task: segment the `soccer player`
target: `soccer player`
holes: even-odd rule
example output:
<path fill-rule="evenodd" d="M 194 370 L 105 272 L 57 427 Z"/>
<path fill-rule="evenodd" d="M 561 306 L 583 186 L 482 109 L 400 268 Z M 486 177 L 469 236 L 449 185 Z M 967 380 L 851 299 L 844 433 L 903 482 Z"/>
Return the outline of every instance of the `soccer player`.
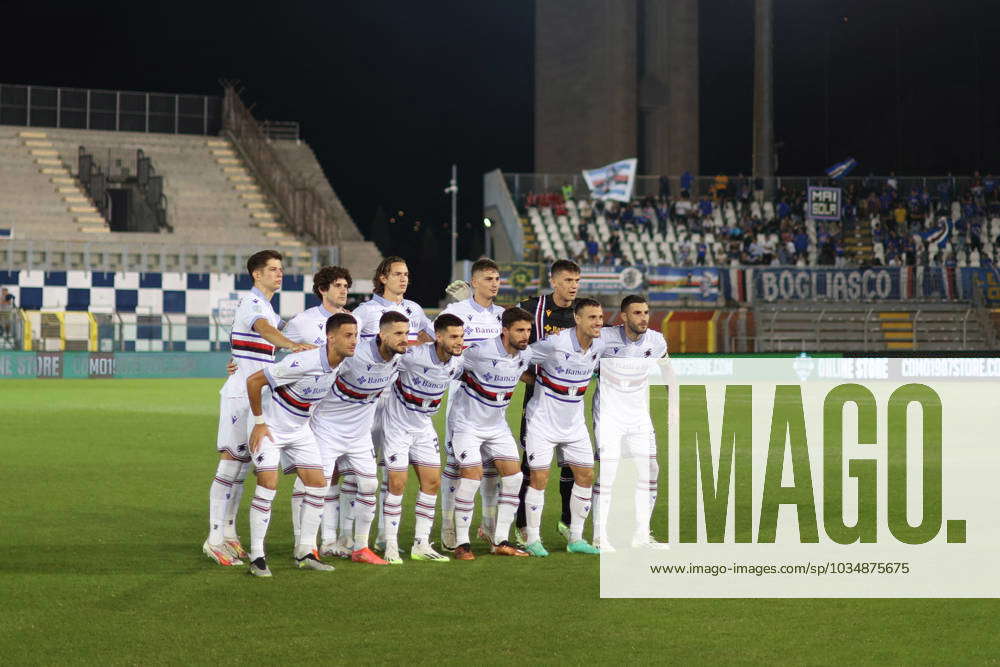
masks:
<path fill-rule="evenodd" d="M 622 454 L 630 458 L 635 466 L 637 477 L 634 499 L 636 523 L 631 546 L 658 549 L 668 548 L 666 544 L 657 542 L 650 536 L 650 519 L 657 495 L 658 473 L 656 438 L 648 408 L 648 376 L 658 360 L 666 356 L 667 344 L 662 334 L 649 328 L 649 304 L 643 295 L 628 295 L 621 303 L 622 324 L 601 329 L 601 339 L 604 344 L 603 360 L 618 359 L 622 361 L 601 364 L 600 378 L 593 400 L 592 410 L 600 471 L 593 488 L 593 525 L 594 545 L 603 551 L 614 552 L 606 533 L 606 524 L 613 486 Z M 605 415 L 601 405 L 602 396 L 609 409 Z"/>
<path fill-rule="evenodd" d="M 384 259 L 377 267 L 373 279 L 374 291 L 371 299 L 358 305 L 352 313 L 358 321 L 361 339 L 372 338 L 379 333 L 379 324 L 382 314 L 390 310 L 399 312 L 406 316 L 410 324 L 409 337 L 410 345 L 434 341 L 434 328 L 421 306 L 410 300 L 403 298 L 409 283 L 409 271 L 405 260 L 400 257 L 391 256 Z"/>
<path fill-rule="evenodd" d="M 217 443 L 220 459 L 210 490 L 210 530 L 202 551 L 218 564 L 226 566 L 240 564 L 246 553 L 236 532 L 236 518 L 243 492 L 243 486 L 250 460 L 247 446 L 249 429 L 248 420 L 249 409 L 246 380 L 249 376 L 273 363 L 276 347 L 296 352 L 316 348 L 314 344 L 294 342 L 278 331 L 282 321 L 271 306 L 270 299 L 281 287 L 283 275 L 282 255 L 272 249 L 254 253 L 247 261 L 247 270 L 255 284 L 250 292 L 241 296 L 237 306 L 230 337 L 232 356 L 240 360 L 239 366 L 220 390 L 220 411 Z"/>
<path fill-rule="evenodd" d="M 456 315 L 463 321 L 465 327 L 464 344 L 468 347 L 501 335 L 501 317 L 505 309 L 494 302 L 500 286 L 500 268 L 492 259 L 482 258 L 473 263 L 471 270 L 471 287 L 463 281 L 456 281 L 446 288 L 447 293 L 459 300 L 446 306 L 443 312 Z M 453 513 L 454 509 L 454 495 L 459 483 L 459 470 L 449 461 L 442 474 L 442 543 L 447 549 L 455 546 Z M 446 408 L 446 429 L 445 442 L 451 442 L 450 418 L 453 402 L 452 398 L 460 391 L 461 383 L 455 380 L 449 387 L 449 398 Z M 496 486 L 496 470 L 489 464 L 483 471 L 483 492 L 488 493 Z M 488 540 L 491 534 L 481 530 L 481 536 Z"/>
<path fill-rule="evenodd" d="M 333 543 L 325 538 L 320 551 L 321 556 L 351 557 L 352 561 L 373 564 L 387 564 L 368 548 L 370 527 L 375 515 L 377 482 L 375 453 L 372 437 L 373 418 L 378 400 L 395 378 L 401 356 L 407 349 L 409 323 L 404 314 L 389 310 L 381 316 L 378 334 L 373 338 L 361 340 L 354 356 L 344 362 L 338 370 L 338 376 L 329 394 L 314 410 L 311 425 L 320 447 L 325 473 L 330 474 L 339 463 L 356 478 L 357 492 L 347 528 L 342 521 L 339 540 Z"/>
<path fill-rule="evenodd" d="M 510 527 L 517 509 L 522 476 L 517 448 L 506 418 L 506 411 L 519 381 L 528 368 L 528 343 L 531 333 L 532 319 L 528 311 L 515 307 L 503 312 L 501 336 L 479 342 L 463 353 L 464 367 L 459 390 L 450 394 L 452 409 L 448 417 L 451 435 L 446 447 L 448 468 L 457 472 L 457 491 L 454 498 L 455 556 L 460 559 L 472 559 L 469 535 L 476 493 L 484 476 L 484 462 L 494 470 L 494 477 L 482 482 L 484 532 L 491 545 L 491 553 L 510 556 L 529 556 L 527 552 L 510 544 L 508 540 Z M 496 480 L 496 472 L 500 474 L 499 489 Z"/>
<path fill-rule="evenodd" d="M 288 355 L 282 361 L 254 373 L 246 381 L 250 407 L 255 423 L 249 439 L 249 448 L 258 478 L 250 510 L 251 544 L 249 573 L 259 577 L 271 577 L 266 561 L 264 547 L 272 503 L 276 494 L 280 457 L 284 454 L 296 467 L 297 473 L 305 486 L 305 494 L 300 513 L 300 536 L 293 555 L 299 567 L 321 571 L 332 571 L 333 567 L 320 561 L 315 553 L 315 542 L 321 519 L 326 491 L 322 457 L 309 423 L 310 414 L 315 404 L 327 395 L 336 377 L 337 368 L 345 358 L 353 356 L 357 342 L 357 325 L 352 315 L 340 313 L 328 318 L 325 330 L 328 342 L 324 347 Z M 261 394 L 265 384 L 271 387 L 271 400 L 263 407 Z"/>
<path fill-rule="evenodd" d="M 320 346 L 325 340 L 324 328 L 327 320 L 332 314 L 349 312 L 345 307 L 348 297 L 348 292 L 353 282 L 350 272 L 345 268 L 337 266 L 324 266 L 313 275 L 313 293 L 321 303 L 304 311 L 290 320 L 283 330 L 284 335 L 293 341 L 313 343 Z M 336 542 L 340 519 L 340 474 L 335 470 L 327 475 L 330 481 L 324 508 L 322 526 L 322 539 L 323 543 Z M 299 532 L 298 520 L 302 501 L 305 496 L 305 488 L 300 478 L 296 477 L 291 498 L 293 530 L 294 537 L 297 543 Z M 295 471 L 282 461 L 285 473 Z M 355 490 L 352 476 L 350 487 L 352 495 Z"/>
<path fill-rule="evenodd" d="M 571 517 L 567 550 L 572 553 L 600 554 L 599 550 L 581 538 L 585 522 L 591 507 L 594 455 L 585 417 L 584 395 L 605 346 L 600 339 L 604 311 L 594 299 L 583 298 L 576 300 L 575 311 L 576 326 L 530 345 L 531 361 L 536 365 L 535 389 L 526 409 L 525 455 L 530 471 L 530 483 L 524 497 L 527 524 L 526 549 L 531 555 L 542 557 L 549 555 L 540 538 L 540 523 L 553 452 L 558 448 L 561 465 L 569 467 L 574 477 L 570 501 Z"/>
<path fill-rule="evenodd" d="M 414 345 L 434 341 L 434 328 L 421 307 L 413 301 L 403 298 L 409 283 L 409 271 L 405 260 L 397 256 L 386 257 L 376 268 L 373 277 L 374 292 L 371 299 L 358 305 L 353 312 L 359 323 L 359 328 L 362 338 L 372 338 L 378 331 L 379 318 L 387 311 L 396 311 L 406 316 L 410 324 L 409 337 L 409 344 Z M 353 503 L 353 496 L 350 486 L 353 481 L 353 476 L 347 475 L 341 492 L 341 505 L 342 511 Z M 381 504 L 387 493 L 386 475 L 384 470 L 380 470 L 382 483 L 377 513 L 381 519 Z M 382 545 L 384 541 L 384 524 L 379 520 L 377 544 Z M 376 410 L 380 413 L 389 394 L 384 394 Z M 383 468 L 380 460 L 379 469 Z"/>
<path fill-rule="evenodd" d="M 543 340 L 548 336 L 575 326 L 575 301 L 579 288 L 581 269 L 575 262 L 563 259 L 553 263 L 550 268 L 549 280 L 554 292 L 523 301 L 518 305 L 533 315 L 533 327 L 531 343 Z M 574 477 L 570 468 L 562 468 L 560 479 L 560 492 L 563 503 L 562 518 L 558 525 L 559 533 L 568 539 L 570 518 L 569 503 L 574 482 Z M 524 498 L 528 486 L 530 469 L 525 457 L 522 462 L 523 483 L 520 493 L 520 503 L 517 514 L 518 540 L 521 545 L 525 543 L 526 516 L 524 506 Z M 525 447 L 526 421 L 526 408 L 534 392 L 534 384 L 529 384 L 525 389 L 520 436 L 521 447 Z"/>
<path fill-rule="evenodd" d="M 440 454 L 438 440 L 432 419 L 437 412 L 450 382 L 461 376 L 464 325 L 461 319 L 451 314 L 441 314 L 434 322 L 436 342 L 412 347 L 400 360 L 399 373 L 377 423 L 375 436 L 382 460 L 386 466 L 388 491 L 383 501 L 380 522 L 384 528 L 385 558 L 392 564 L 402 564 L 398 546 L 398 534 L 408 467 L 413 466 L 418 478 L 420 487 L 415 506 L 415 533 L 410 559 L 445 563 L 448 559 L 430 546 L 429 535 L 434 519 L 436 496 L 440 486 Z M 456 553 L 456 557 L 465 559 L 465 553 Z"/>

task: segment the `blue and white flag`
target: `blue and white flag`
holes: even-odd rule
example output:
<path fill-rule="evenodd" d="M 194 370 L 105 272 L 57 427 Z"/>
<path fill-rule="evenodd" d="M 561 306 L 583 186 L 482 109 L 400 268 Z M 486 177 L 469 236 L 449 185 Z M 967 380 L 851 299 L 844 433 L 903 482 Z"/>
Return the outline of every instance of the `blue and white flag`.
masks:
<path fill-rule="evenodd" d="M 590 190 L 592 199 L 611 200 L 626 202 L 631 200 L 637 168 L 637 158 L 631 158 L 593 169 L 583 170 L 583 176 Z"/>
<path fill-rule="evenodd" d="M 849 158 L 846 160 L 836 164 L 827 169 L 825 173 L 834 180 L 838 180 L 844 177 L 858 165 L 858 162 L 853 158 Z"/>
<path fill-rule="evenodd" d="M 921 237 L 928 246 L 933 243 L 937 243 L 938 247 L 943 249 L 949 241 L 953 226 L 951 221 L 945 218 L 941 218 L 937 228 L 924 232 L 920 233 Z"/>

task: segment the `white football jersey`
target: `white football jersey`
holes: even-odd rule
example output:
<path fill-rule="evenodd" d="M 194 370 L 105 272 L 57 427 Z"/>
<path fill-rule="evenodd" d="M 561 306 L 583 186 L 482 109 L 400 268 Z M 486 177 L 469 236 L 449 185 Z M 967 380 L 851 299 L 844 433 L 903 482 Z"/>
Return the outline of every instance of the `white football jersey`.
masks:
<path fill-rule="evenodd" d="M 332 433 L 347 440 L 356 439 L 371 431 L 375 408 L 380 396 L 395 378 L 401 355 L 394 355 L 390 361 L 384 361 L 374 337 L 358 342 L 354 356 L 344 360 L 338 369 L 337 377 L 329 394 L 314 410 L 312 423 L 315 430 Z"/>
<path fill-rule="evenodd" d="M 527 350 L 508 355 L 499 336 L 476 344 L 463 352 L 463 370 L 457 390 L 452 390 L 449 399 L 451 404 L 448 416 L 448 425 L 452 432 L 471 430 L 486 432 L 507 429 L 506 412 L 521 376 L 528 368 L 530 354 Z"/>
<path fill-rule="evenodd" d="M 282 331 L 283 335 L 295 342 L 322 345 L 326 344 L 326 322 L 334 313 L 326 310 L 322 304 L 303 311 L 291 319 Z M 348 312 L 345 308 L 337 312 Z"/>
<path fill-rule="evenodd" d="M 605 392 L 605 401 L 614 408 L 607 414 L 617 423 L 630 426 L 645 424 L 652 429 L 648 403 L 649 374 L 655 370 L 657 361 L 667 354 L 667 342 L 660 332 L 650 329 L 633 341 L 629 340 L 623 325 L 602 328 L 601 339 L 605 346 L 601 359 L 615 361 L 601 362 L 600 367 L 601 376 L 594 395 L 592 410 L 595 426 L 599 423 L 601 412 L 601 392 Z"/>
<path fill-rule="evenodd" d="M 287 355 L 280 361 L 269 366 L 263 370 L 271 390 L 271 400 L 264 405 L 263 413 L 267 424 L 273 432 L 285 434 L 293 433 L 302 428 L 306 428 L 314 405 L 327 396 L 336 376 L 336 369 L 329 365 L 326 346 Z"/>
<path fill-rule="evenodd" d="M 263 319 L 276 328 L 280 328 L 282 320 L 274 311 L 270 301 L 256 287 L 241 296 L 236 309 L 230 335 L 230 344 L 232 356 L 239 359 L 237 371 L 228 378 L 220 393 L 229 397 L 247 396 L 246 383 L 248 377 L 274 363 L 276 347 L 254 331 L 253 326 L 259 319 Z"/>
<path fill-rule="evenodd" d="M 533 394 L 524 411 L 529 429 L 541 429 L 540 433 L 554 441 L 568 441 L 588 438 L 584 406 L 584 397 L 595 369 L 604 350 L 604 343 L 596 337 L 587 350 L 582 349 L 577 337 L 576 326 L 559 332 L 529 346 L 531 353 L 530 363 L 538 365 Z"/>
<path fill-rule="evenodd" d="M 464 343 L 466 347 L 497 337 L 501 332 L 501 320 L 504 308 L 495 304 L 488 307 L 482 307 L 471 296 L 469 299 L 449 304 L 440 314 L 454 314 L 462 320 L 464 327 Z"/>
<path fill-rule="evenodd" d="M 377 294 L 373 294 L 371 299 L 358 305 L 352 312 L 358 323 L 359 338 L 362 340 L 374 338 L 379 333 L 379 322 L 383 314 L 391 310 L 402 313 L 409 320 L 410 324 L 408 339 L 411 345 L 415 343 L 420 332 L 427 332 L 433 339 L 434 335 L 433 325 L 420 306 L 411 300 L 404 299 L 399 303 L 392 302 Z"/>
<path fill-rule="evenodd" d="M 392 387 L 392 395 L 385 403 L 383 415 L 385 430 L 412 430 L 433 428 L 431 419 L 439 409 L 449 382 L 461 376 L 463 364 L 462 356 L 456 356 L 443 363 L 438 357 L 435 343 L 427 343 L 410 348 L 400 359 L 399 373 Z"/>

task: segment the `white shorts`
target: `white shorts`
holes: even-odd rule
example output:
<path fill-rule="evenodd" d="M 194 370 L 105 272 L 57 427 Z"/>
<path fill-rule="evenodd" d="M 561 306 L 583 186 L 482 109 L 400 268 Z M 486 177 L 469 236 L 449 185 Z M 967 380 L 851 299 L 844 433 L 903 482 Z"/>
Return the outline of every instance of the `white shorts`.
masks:
<path fill-rule="evenodd" d="M 271 432 L 270 438 L 264 438 L 258 451 L 252 455 L 252 460 L 257 471 L 277 471 L 283 460 L 298 469 L 310 469 L 323 470 L 323 462 L 317 442 L 311 430 L 307 426 L 292 433 Z"/>
<path fill-rule="evenodd" d="M 217 439 L 217 451 L 227 453 L 235 459 L 242 462 L 248 462 L 250 458 L 248 444 L 250 428 L 248 416 L 250 415 L 249 403 L 246 396 L 236 397 L 229 397 L 222 395 L 220 399 L 219 419 Z"/>
<path fill-rule="evenodd" d="M 657 449 L 655 433 L 650 429 L 642 427 L 632 427 L 603 420 L 595 429 L 595 436 L 597 447 L 595 459 L 599 461 L 617 460 L 624 457 L 631 458 L 640 458 L 647 457 L 656 459 Z"/>
<path fill-rule="evenodd" d="M 415 431 L 407 431 L 391 430 L 387 432 L 380 427 L 375 430 L 376 445 L 380 458 L 380 464 L 393 471 L 405 471 L 410 465 L 430 467 L 440 467 L 440 453 L 438 439 L 435 429 L 431 428 Z"/>
<path fill-rule="evenodd" d="M 533 470 L 546 469 L 550 468 L 554 452 L 558 451 L 559 466 L 594 467 L 594 451 L 589 435 L 585 435 L 577 439 L 571 440 L 552 440 L 548 434 L 535 432 L 529 426 L 525 440 L 525 453 L 528 467 Z"/>
<path fill-rule="evenodd" d="M 488 465 L 497 460 L 519 461 L 517 446 L 509 428 L 490 432 L 463 431 L 459 432 L 453 432 L 446 448 L 449 463 L 453 463 L 460 468 L 482 466 L 484 462 Z"/>

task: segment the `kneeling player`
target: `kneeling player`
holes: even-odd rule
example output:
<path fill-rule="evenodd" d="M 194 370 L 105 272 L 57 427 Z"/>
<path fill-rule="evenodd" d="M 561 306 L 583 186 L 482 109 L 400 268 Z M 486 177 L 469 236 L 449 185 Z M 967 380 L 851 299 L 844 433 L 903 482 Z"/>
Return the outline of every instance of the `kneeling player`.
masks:
<path fill-rule="evenodd" d="M 394 564 L 402 563 L 398 547 L 398 533 L 408 467 L 412 464 L 419 479 L 420 488 L 415 507 L 415 528 L 414 543 L 410 553 L 411 559 L 445 562 L 449 559 L 431 548 L 429 540 L 440 482 L 440 455 L 437 435 L 432 420 L 439 409 L 449 383 L 461 375 L 464 325 L 461 319 L 452 314 L 442 314 L 434 321 L 435 342 L 411 347 L 400 360 L 399 373 L 391 393 L 379 415 L 375 434 L 388 476 L 388 492 L 383 501 L 380 519 L 385 534 L 385 559 Z"/>
<path fill-rule="evenodd" d="M 558 447 L 562 464 L 572 469 L 574 480 L 570 502 L 571 518 L 568 552 L 598 554 L 599 550 L 582 539 L 585 522 L 591 507 L 594 462 L 593 449 L 586 424 L 583 399 L 604 347 L 600 337 L 603 320 L 603 312 L 599 303 L 592 299 L 583 298 L 576 301 L 574 308 L 575 326 L 531 345 L 531 362 L 538 365 L 534 392 L 526 408 L 526 427 L 525 450 L 530 473 L 530 483 L 523 500 L 527 519 L 527 551 L 535 556 L 548 556 L 540 537 L 540 524 L 553 453 Z"/>
<path fill-rule="evenodd" d="M 328 571 L 334 569 L 319 560 L 314 552 L 326 491 L 322 460 L 318 446 L 308 423 L 312 407 L 328 394 L 336 376 L 336 369 L 345 358 L 353 356 L 357 341 L 357 328 L 354 318 L 348 314 L 335 314 L 326 323 L 327 345 L 317 349 L 288 355 L 282 361 L 247 378 L 247 390 L 251 411 L 256 421 L 249 440 L 251 458 L 257 471 L 257 484 L 250 508 L 251 543 L 250 558 L 250 574 L 263 577 L 272 576 L 265 559 L 264 543 L 277 486 L 279 462 L 283 452 L 295 466 L 306 488 L 300 515 L 300 537 L 293 554 L 300 568 Z M 266 384 L 272 388 L 272 400 L 263 408 L 260 394 Z"/>
<path fill-rule="evenodd" d="M 528 367 L 526 350 L 531 333 L 532 319 L 528 312 L 520 308 L 512 308 L 503 312 L 501 335 L 481 342 L 464 352 L 464 369 L 459 390 L 451 393 L 452 404 L 448 419 L 451 438 L 447 444 L 448 465 L 460 473 L 454 499 L 454 517 L 444 516 L 443 522 L 454 522 L 456 546 L 445 544 L 445 548 L 453 548 L 457 559 L 469 559 L 472 555 L 469 535 L 476 493 L 484 474 L 483 460 L 500 475 L 499 490 L 493 475 L 482 485 L 485 534 L 491 545 L 491 553 L 512 556 L 529 556 L 527 552 L 508 543 L 510 527 L 518 507 L 518 494 L 522 479 L 517 447 L 506 418 L 506 411 L 518 383 Z"/>

